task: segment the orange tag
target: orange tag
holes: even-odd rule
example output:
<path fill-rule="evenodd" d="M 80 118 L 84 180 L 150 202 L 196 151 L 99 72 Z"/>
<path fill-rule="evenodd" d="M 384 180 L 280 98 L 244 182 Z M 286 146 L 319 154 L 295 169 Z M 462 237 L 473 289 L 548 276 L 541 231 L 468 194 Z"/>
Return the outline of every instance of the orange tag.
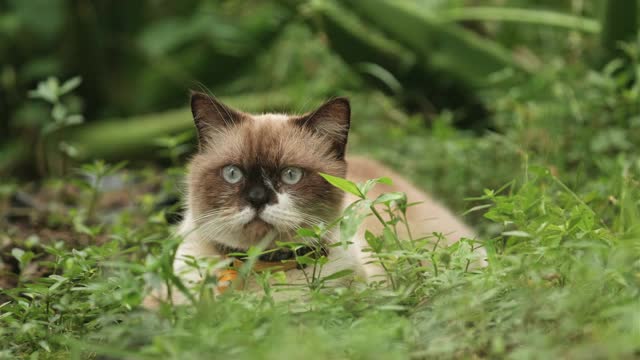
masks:
<path fill-rule="evenodd" d="M 218 284 L 217 288 L 220 293 L 222 293 L 227 290 L 233 280 L 234 280 L 238 277 L 238 273 L 236 270 L 230 269 L 226 269 L 228 270 L 223 270 L 220 274 L 218 278 Z"/>
<path fill-rule="evenodd" d="M 217 291 L 221 294 L 227 290 L 231 285 L 232 282 L 238 281 L 240 282 L 236 285 L 236 289 L 242 289 L 243 287 L 242 279 L 238 279 L 239 274 L 237 270 L 243 266 L 243 261 L 234 258 L 232 266 L 236 269 L 229 269 L 223 270 L 219 273 Z M 298 264 L 294 261 L 281 262 L 277 262 L 255 261 L 252 271 L 258 272 L 269 271 L 286 271 L 297 268 Z"/>

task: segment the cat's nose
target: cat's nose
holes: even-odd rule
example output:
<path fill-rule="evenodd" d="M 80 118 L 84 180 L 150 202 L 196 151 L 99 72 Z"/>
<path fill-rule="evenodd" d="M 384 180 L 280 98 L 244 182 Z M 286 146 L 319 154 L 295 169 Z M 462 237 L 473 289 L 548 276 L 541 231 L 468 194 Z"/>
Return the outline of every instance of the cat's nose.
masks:
<path fill-rule="evenodd" d="M 248 200 L 254 207 L 259 208 L 268 202 L 268 198 L 266 190 L 263 186 L 255 185 L 249 189 L 248 196 Z"/>

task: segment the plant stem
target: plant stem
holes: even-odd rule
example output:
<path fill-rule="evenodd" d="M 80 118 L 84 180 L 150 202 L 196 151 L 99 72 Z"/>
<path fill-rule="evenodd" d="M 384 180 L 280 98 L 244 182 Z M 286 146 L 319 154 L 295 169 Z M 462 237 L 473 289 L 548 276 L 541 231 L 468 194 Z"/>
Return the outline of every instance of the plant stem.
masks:
<path fill-rule="evenodd" d="M 406 216 L 406 212 L 402 212 L 403 216 L 403 223 L 406 229 L 410 242 L 413 243 L 414 240 L 411 232 L 410 227 L 408 224 L 408 221 Z"/>
<path fill-rule="evenodd" d="M 437 278 L 438 274 L 438 268 L 435 259 L 435 257 L 432 252 L 431 258 L 432 266 L 434 270 L 434 274 Z"/>
<path fill-rule="evenodd" d="M 395 290 L 397 289 L 393 276 L 390 272 L 389 270 L 384 263 L 381 257 L 380 259 L 380 264 L 383 268 L 387 274 L 392 286 L 393 290 Z"/>
<path fill-rule="evenodd" d="M 464 273 L 467 273 L 470 265 L 470 259 L 467 259 L 466 262 L 466 264 Z M 471 244 L 471 251 L 472 255 L 475 249 L 473 244 Z"/>
<path fill-rule="evenodd" d="M 389 231 L 391 231 L 391 230 L 388 225 L 384 220 L 379 213 L 375 208 L 374 205 L 371 205 L 370 208 L 373 214 L 374 214 L 384 227 L 386 229 Z M 396 243 L 400 249 L 404 250 L 401 245 L 400 241 L 396 235 L 393 239 L 397 242 Z"/>

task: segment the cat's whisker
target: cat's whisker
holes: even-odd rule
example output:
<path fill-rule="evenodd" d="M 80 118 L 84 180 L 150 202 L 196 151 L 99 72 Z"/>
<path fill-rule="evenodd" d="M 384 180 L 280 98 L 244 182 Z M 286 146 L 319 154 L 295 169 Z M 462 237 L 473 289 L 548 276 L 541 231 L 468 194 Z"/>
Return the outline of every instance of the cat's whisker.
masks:
<path fill-rule="evenodd" d="M 209 221 L 201 222 L 195 227 L 203 241 L 216 241 L 216 239 L 228 234 L 232 232 L 245 223 L 243 217 L 247 216 L 243 212 L 231 213 L 225 210 L 225 211 L 212 212 L 199 216 L 200 221 L 207 219 L 209 219 Z"/>
<path fill-rule="evenodd" d="M 199 217 L 194 218 L 193 221 L 198 222 L 205 219 L 213 217 L 219 217 L 225 214 L 226 211 L 227 213 L 226 209 L 224 210 L 220 210 L 207 212 L 198 216 Z"/>

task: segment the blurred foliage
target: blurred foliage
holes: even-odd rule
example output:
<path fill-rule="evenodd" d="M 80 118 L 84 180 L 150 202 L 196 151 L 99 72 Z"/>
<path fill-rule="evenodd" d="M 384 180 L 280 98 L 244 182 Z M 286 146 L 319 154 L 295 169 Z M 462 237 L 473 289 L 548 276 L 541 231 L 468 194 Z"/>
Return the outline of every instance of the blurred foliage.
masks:
<path fill-rule="evenodd" d="M 5 130 L 17 131 L 42 116 L 42 111 L 25 100 L 24 95 L 40 79 L 53 75 L 63 78 L 79 75 L 85 81 L 78 94 L 83 101 L 83 110 L 90 121 L 100 117 L 162 110 L 185 104 L 186 89 L 203 84 L 212 87 L 230 82 L 255 61 L 255 55 L 265 51 L 291 13 L 279 5 L 255 1 L 232 2 L 196 1 L 173 2 L 169 1 L 144 1 L 121 4 L 110 1 L 61 0 L 23 1 L 3 0 L 0 4 L 0 57 L 2 61 L 2 117 L 10 121 L 3 126 Z"/>
<path fill-rule="evenodd" d="M 75 91 L 62 97 L 52 109 L 65 109 L 65 114 L 85 114 L 86 125 L 56 131 L 56 139 L 35 155 L 57 165 L 99 158 L 111 161 L 168 158 L 174 164 L 190 152 L 191 119 L 186 104 L 188 87 L 211 91 L 233 105 L 249 111 L 307 111 L 328 95 L 351 95 L 354 108 L 352 149 L 376 156 L 410 173 L 421 183 L 447 196 L 459 208 L 464 197 L 477 194 L 484 187 L 498 187 L 509 180 L 525 155 L 543 158 L 561 174 L 591 176 L 605 170 L 598 158 L 631 152 L 637 142 L 638 64 L 637 46 L 617 44 L 619 58 L 602 64 L 602 41 L 616 42 L 615 37 L 599 38 L 598 32 L 623 34 L 628 25 L 602 21 L 602 26 L 593 27 L 610 11 L 621 11 L 614 2 L 497 0 L 477 1 L 392 1 L 284 0 L 267 2 L 247 0 L 174 2 L 150 0 L 123 5 L 101 0 L 10 1 L 0 1 L 1 109 L 4 145 L 0 161 L 0 171 L 34 168 L 33 149 L 42 149 L 41 133 L 51 122 L 52 111 L 44 103 L 28 99 L 27 92 L 50 74 L 64 79 L 78 74 L 84 81 Z M 498 164 L 494 172 L 485 171 L 487 161 Z M 548 21 L 567 21 L 561 28 Z M 509 9 L 522 17 L 516 23 Z M 594 154 L 585 164 L 585 154 Z M 607 29 L 620 24 L 622 30 Z"/>
<path fill-rule="evenodd" d="M 104 118 L 122 118 L 121 123 L 135 127 L 129 116 L 172 109 L 186 105 L 187 88 L 208 89 L 217 95 L 230 96 L 278 92 L 282 98 L 290 97 L 285 110 L 307 110 L 307 104 L 336 94 L 361 92 L 373 88 L 392 96 L 401 110 L 423 115 L 429 124 L 443 110 L 451 109 L 455 125 L 480 131 L 493 127 L 488 111 L 492 104 L 483 98 L 484 89 L 496 88 L 495 73 L 505 68 L 536 72 L 546 67 L 554 53 L 571 62 L 593 62 L 599 55 L 598 27 L 593 25 L 609 11 L 623 11 L 625 7 L 614 2 L 550 1 L 532 3 L 524 0 L 395 1 L 285 0 L 274 1 L 236 0 L 185 1 L 147 0 L 123 4 L 105 0 L 1 0 L 0 6 L 0 131 L 3 142 L 19 137 L 20 141 L 3 146 L 0 170 L 29 169 L 40 127 L 47 122 L 46 107 L 29 100 L 26 95 L 39 81 L 52 75 L 64 79 L 79 75 L 84 81 L 75 94 L 64 99 L 65 106 L 77 113 L 82 112 L 90 125 Z M 617 41 L 632 38 L 628 22 L 605 22 L 603 43 L 606 48 L 617 48 Z M 514 14 L 503 11 L 504 4 L 511 7 L 519 21 L 514 23 Z M 565 29 L 549 26 L 546 19 L 562 24 Z M 268 100 L 265 105 L 261 110 L 273 109 Z M 504 82 L 503 89 L 513 84 Z"/>

